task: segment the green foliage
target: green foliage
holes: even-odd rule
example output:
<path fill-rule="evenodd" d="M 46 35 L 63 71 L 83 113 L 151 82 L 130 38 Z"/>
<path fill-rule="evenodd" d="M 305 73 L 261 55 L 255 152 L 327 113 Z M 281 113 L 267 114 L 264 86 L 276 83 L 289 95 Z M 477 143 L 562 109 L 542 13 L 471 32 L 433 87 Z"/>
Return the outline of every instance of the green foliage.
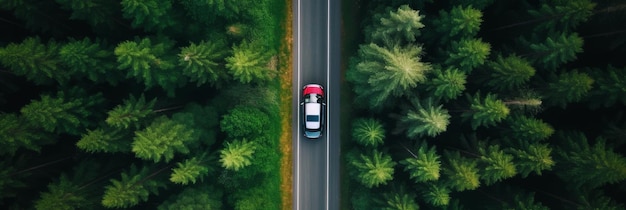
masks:
<path fill-rule="evenodd" d="M 403 190 L 392 192 L 383 194 L 383 198 L 385 202 L 385 204 L 382 208 L 382 210 L 416 210 L 420 209 L 418 204 L 415 200 L 415 195 L 411 193 L 408 193 Z"/>
<path fill-rule="evenodd" d="M 187 187 L 180 193 L 172 196 L 163 203 L 157 207 L 158 210 L 190 210 L 203 209 L 208 210 L 219 209 L 223 209 L 222 199 L 223 193 L 221 189 L 213 186 L 197 185 L 197 187 Z"/>
<path fill-rule="evenodd" d="M 88 79 L 94 82 L 106 81 L 112 84 L 117 84 L 121 77 L 119 77 L 110 70 L 114 68 L 113 55 L 110 51 L 104 50 L 100 43 L 94 43 L 89 38 L 85 38 L 82 40 L 75 40 L 71 39 L 68 43 L 62 45 L 59 50 L 59 61 L 71 72 L 85 74 Z"/>
<path fill-rule="evenodd" d="M 168 162 L 173 159 L 174 155 L 177 153 L 185 154 L 189 153 L 189 149 L 188 145 L 198 140 L 198 135 L 195 130 L 175 121 L 171 120 L 164 116 L 161 116 L 153 121 L 148 127 L 140 131 L 136 131 L 132 144 L 132 151 L 135 153 L 136 157 L 146 160 L 152 160 L 156 163 L 162 161 Z"/>
<path fill-rule="evenodd" d="M 494 3 L 494 0 L 451 0 L 452 3 L 453 1 L 455 5 L 467 6 L 471 6 L 479 10 L 482 10 L 491 5 Z"/>
<path fill-rule="evenodd" d="M 179 60 L 179 65 L 184 67 L 183 74 L 187 76 L 199 86 L 207 83 L 214 84 L 220 81 L 219 80 L 228 78 L 225 70 L 223 60 L 226 55 L 225 44 L 222 42 L 208 42 L 202 41 L 198 44 L 191 42 L 189 46 L 181 48 L 181 52 L 178 54 Z"/>
<path fill-rule="evenodd" d="M 360 158 L 351 161 L 350 164 L 354 166 L 358 171 L 358 175 L 357 179 L 360 183 L 369 188 L 376 187 L 380 185 L 385 185 L 389 181 L 393 180 L 394 171 L 394 167 L 397 163 L 392 160 L 390 155 L 380 152 L 376 150 L 372 150 L 371 154 L 366 155 L 361 153 Z"/>
<path fill-rule="evenodd" d="M 561 146 L 556 150 L 558 155 L 559 161 L 558 170 L 555 171 L 563 180 L 571 182 L 577 187 L 586 187 L 593 188 L 608 184 L 612 184 L 617 183 L 626 179 L 626 157 L 614 151 L 612 147 L 606 144 L 605 140 L 601 138 L 596 139 L 595 144 L 591 145 L 587 140 L 587 137 L 581 132 L 573 132 L 567 133 L 563 132 L 558 135 Z"/>
<path fill-rule="evenodd" d="M 253 107 L 243 106 L 238 106 L 228 111 L 230 112 L 223 116 L 220 122 L 220 126 L 222 131 L 226 133 L 230 138 L 251 137 L 257 136 L 261 134 L 265 131 L 268 127 L 269 118 L 267 114 L 258 109 Z"/>
<path fill-rule="evenodd" d="M 132 95 L 121 105 L 117 105 L 114 109 L 109 111 L 106 119 L 106 123 L 111 126 L 115 128 L 122 129 L 126 129 L 130 126 L 133 125 L 134 128 L 139 128 L 141 124 L 140 123 L 141 121 L 146 119 L 154 114 L 153 109 L 154 105 L 156 102 L 156 98 L 149 101 L 147 103 L 143 94 L 138 98 L 137 98 Z"/>
<path fill-rule="evenodd" d="M 594 80 L 588 74 L 579 72 L 575 70 L 561 73 L 558 77 L 556 76 L 551 77 L 546 91 L 544 93 L 546 101 L 549 105 L 556 105 L 565 108 L 568 103 L 576 102 L 580 101 L 589 94 L 594 84 Z"/>
<path fill-rule="evenodd" d="M 554 133 L 554 129 L 551 125 L 544 122 L 540 119 L 530 117 L 523 115 L 517 115 L 508 119 L 509 129 L 507 130 L 507 134 L 515 138 L 525 141 L 534 142 L 547 139 Z"/>
<path fill-rule="evenodd" d="M 497 144 L 487 146 L 487 142 L 479 142 L 479 146 L 478 151 L 481 156 L 479 161 L 484 167 L 481 172 L 480 177 L 486 185 L 491 185 L 498 182 L 512 177 L 516 175 L 517 173 L 515 164 L 513 162 L 513 155 L 508 154 L 503 151 Z"/>
<path fill-rule="evenodd" d="M 388 11 L 388 14 L 375 15 L 374 19 L 376 20 L 370 30 L 370 33 L 366 33 L 368 42 L 382 43 L 386 44 L 401 43 L 410 43 L 415 41 L 420 34 L 420 29 L 424 27 L 422 23 L 422 19 L 424 16 L 419 14 L 419 11 L 411 8 L 407 5 L 402 5 L 395 11 Z"/>
<path fill-rule="evenodd" d="M 422 52 L 422 48 L 418 46 L 410 45 L 402 47 L 398 46 L 394 46 L 389 48 L 379 46 L 373 43 L 366 45 L 361 45 L 359 49 L 358 62 L 348 70 L 346 74 L 347 80 L 351 82 L 354 86 L 354 90 L 356 94 L 357 100 L 365 102 L 374 110 L 380 109 L 389 98 L 391 96 L 401 96 L 406 94 L 419 84 L 426 81 L 426 73 L 432 69 L 430 64 L 422 62 L 420 57 Z"/>
<path fill-rule="evenodd" d="M 233 45 L 233 55 L 226 58 L 226 66 L 233 78 L 238 81 L 245 84 L 252 83 L 262 83 L 268 81 L 276 76 L 277 74 L 276 70 L 268 68 L 268 65 L 272 56 L 271 52 L 259 50 L 258 43 L 245 41 L 244 39 L 239 45 Z"/>
<path fill-rule="evenodd" d="M 214 106 L 203 106 L 199 104 L 195 103 L 188 103 L 183 110 L 172 115 L 172 120 L 173 120 L 195 130 L 199 137 L 199 142 L 206 146 L 210 146 L 214 144 L 216 140 L 216 136 L 218 131 L 219 121 L 219 114 Z M 201 146 L 199 145 L 193 145 L 196 146 Z"/>
<path fill-rule="evenodd" d="M 39 37 L 30 37 L 23 40 L 21 44 L 11 43 L 4 48 L 0 48 L 0 63 L 16 75 L 24 77 L 38 85 L 49 84 L 55 81 L 61 84 L 65 84 L 69 80 L 73 73 L 64 68 L 60 68 L 60 62 L 58 52 L 59 45 L 52 41 L 47 44 L 42 43 Z"/>
<path fill-rule="evenodd" d="M 606 69 L 590 69 L 585 72 L 589 72 L 589 76 L 594 80 L 594 87 L 590 90 L 588 102 L 593 109 L 601 106 L 608 107 L 615 105 L 626 105 L 626 68 L 617 68 L 609 64 Z"/>
<path fill-rule="evenodd" d="M 545 206 L 541 203 L 537 201 L 535 201 L 535 198 L 534 193 L 523 193 L 515 192 L 513 198 L 514 196 L 514 201 L 511 203 L 507 203 L 502 206 L 502 209 L 511 210 L 515 209 L 516 210 L 549 210 L 551 209 Z"/>
<path fill-rule="evenodd" d="M 24 118 L 17 115 L 16 114 L 0 113 L 0 140 L 0 155 L 14 155 L 20 148 L 36 151 L 40 151 L 42 145 L 51 143 L 50 134 L 43 132 L 37 127 L 29 123 Z"/>
<path fill-rule="evenodd" d="M 280 209 L 280 203 L 273 202 L 271 198 L 272 193 L 269 192 L 265 185 L 258 185 L 253 187 L 248 189 L 244 190 L 240 193 L 237 194 L 236 198 L 236 202 L 234 205 L 234 210 L 246 210 L 269 209 Z"/>
<path fill-rule="evenodd" d="M 467 97 L 471 104 L 470 107 L 470 111 L 464 112 L 461 116 L 466 120 L 471 120 L 472 129 L 476 130 L 480 126 L 486 126 L 484 127 L 492 126 L 501 121 L 508 116 L 510 111 L 508 107 L 500 100 L 496 98 L 495 94 L 487 94 L 483 100 L 481 100 L 480 93 L 476 93 L 473 97 L 468 94 Z"/>
<path fill-rule="evenodd" d="M 548 1 L 542 4 L 538 10 L 528 10 L 529 14 L 534 17 L 545 21 L 538 25 L 536 29 L 538 31 L 548 30 L 567 31 L 573 31 L 579 25 L 587 21 L 593 14 L 596 3 L 589 0 L 571 0 L 569 1 Z"/>
<path fill-rule="evenodd" d="M 441 167 L 441 163 L 439 154 L 437 154 L 435 147 L 429 147 L 424 141 L 419 147 L 416 153 L 411 153 L 413 156 L 400 161 L 401 164 L 405 166 L 403 170 L 409 172 L 410 178 L 414 180 L 416 183 L 423 182 L 435 181 L 439 179 L 440 175 Z"/>
<path fill-rule="evenodd" d="M 96 27 L 100 27 L 104 25 L 112 25 L 114 20 L 111 17 L 117 16 L 121 10 L 119 2 L 117 2 L 106 0 L 93 0 L 89 1 L 73 0 L 54 0 L 64 9 L 71 11 L 71 15 L 68 19 L 79 20 L 84 20 L 89 23 L 89 25 Z"/>
<path fill-rule="evenodd" d="M 250 142 L 244 139 L 242 140 L 235 140 L 231 142 L 225 142 L 225 147 L 220 152 L 220 159 L 219 161 L 225 169 L 237 171 L 247 166 L 251 165 L 252 161 L 252 155 L 255 153 L 256 147 L 254 142 Z"/>
<path fill-rule="evenodd" d="M 438 35 L 444 35 L 440 37 L 440 43 L 447 43 L 451 40 L 454 40 L 466 38 L 471 38 L 475 37 L 480 29 L 481 24 L 483 21 L 482 16 L 483 16 L 481 11 L 476 9 L 471 5 L 465 7 L 461 5 L 459 6 L 454 6 L 450 11 L 440 10 L 438 15 L 433 21 L 433 26 Z"/>
<path fill-rule="evenodd" d="M 455 99 L 462 94 L 462 92 L 466 89 L 465 85 L 467 81 L 467 76 L 464 72 L 459 70 L 456 68 L 451 68 L 441 69 L 437 68 L 433 71 L 433 75 L 430 81 L 426 81 L 427 88 L 435 97 L 441 100 L 446 101 Z"/>
<path fill-rule="evenodd" d="M 147 201 L 150 194 L 158 194 L 158 188 L 164 187 L 159 181 L 150 179 L 149 168 L 143 167 L 139 171 L 133 164 L 128 172 L 122 172 L 121 179 L 111 179 L 110 184 L 105 187 L 104 195 L 101 202 L 104 207 L 111 208 L 127 208 L 135 206 L 141 202 Z"/>
<path fill-rule="evenodd" d="M 450 116 L 447 110 L 442 108 L 442 105 L 436 106 L 433 105 L 431 100 L 424 102 L 413 102 L 414 108 L 409 110 L 407 114 L 401 117 L 400 122 L 407 130 L 407 137 L 412 138 L 427 136 L 434 137 L 445 131 L 450 122 Z"/>
<path fill-rule="evenodd" d="M 542 171 L 547 170 L 551 170 L 555 163 L 551 155 L 552 150 L 548 144 L 534 143 L 524 143 L 518 148 L 511 148 L 511 153 L 515 155 L 515 161 L 516 169 L 523 179 L 524 178 L 528 177 L 529 174 L 533 172 L 538 175 L 542 175 Z M 526 140 L 519 140 L 522 142 L 526 142 Z"/>
<path fill-rule="evenodd" d="M 429 204 L 439 207 L 448 206 L 450 203 L 451 198 L 450 195 L 450 190 L 446 187 L 438 183 L 428 183 L 425 185 L 427 186 L 422 189 L 422 198 Z"/>
<path fill-rule="evenodd" d="M 97 128 L 93 130 L 88 129 L 86 134 L 82 134 L 80 139 L 75 145 L 80 149 L 90 153 L 103 152 L 109 153 L 122 152 L 131 152 L 131 142 L 127 141 L 127 138 L 124 133 L 114 129 L 106 127 L 102 128 Z"/>
<path fill-rule="evenodd" d="M 447 162 L 443 169 L 443 174 L 445 175 L 447 182 L 447 186 L 451 189 L 458 191 L 473 190 L 478 188 L 481 184 L 479 179 L 480 177 L 479 170 L 477 167 L 477 162 L 476 160 L 463 157 L 460 156 L 459 152 L 454 152 L 446 151 L 445 155 Z"/>
<path fill-rule="evenodd" d="M 206 161 L 200 158 L 192 157 L 194 158 L 187 159 L 182 162 L 177 163 L 177 167 L 173 168 L 172 171 L 173 171 L 170 177 L 170 181 L 174 183 L 185 185 L 191 184 L 195 184 L 198 179 L 202 181 L 204 177 L 208 175 L 212 168 L 208 167 Z"/>
<path fill-rule="evenodd" d="M 619 210 L 624 209 L 624 203 L 617 203 L 610 197 L 606 196 L 603 192 L 599 192 L 598 190 L 591 190 L 589 191 L 580 193 L 580 198 L 578 201 L 579 204 L 576 209 L 579 210 L 586 210 L 591 209 L 598 210 L 602 209 L 603 210 Z"/>
<path fill-rule="evenodd" d="M 39 210 L 71 210 L 85 208 L 90 206 L 90 202 L 85 198 L 83 194 L 79 193 L 80 187 L 72 183 L 66 176 L 62 175 L 58 182 L 49 184 L 48 187 L 48 192 L 41 193 L 41 198 L 35 202 L 35 208 Z"/>
<path fill-rule="evenodd" d="M 511 55 L 507 57 L 503 57 L 502 55 L 498 55 L 495 61 L 491 61 L 487 62 L 487 64 L 489 71 L 488 75 L 489 77 L 487 84 L 499 90 L 509 91 L 517 89 L 526 83 L 531 77 L 535 75 L 535 70 L 527 60 L 519 56 L 515 55 Z"/>
<path fill-rule="evenodd" d="M 530 44 L 530 47 L 533 52 L 531 58 L 534 65 L 539 65 L 547 69 L 551 70 L 555 69 L 561 65 L 574 60 L 577 58 L 577 54 L 583 52 L 583 39 L 576 33 L 566 34 L 565 32 L 557 35 L 551 35 L 545 39 L 542 43 Z"/>
<path fill-rule="evenodd" d="M 141 27 L 149 30 L 153 30 L 160 31 L 176 23 L 171 17 L 172 3 L 170 0 L 122 0 L 121 2 L 122 10 L 124 18 L 132 20 L 132 26 L 136 28 Z"/>
<path fill-rule="evenodd" d="M 385 129 L 380 121 L 372 118 L 359 118 L 354 120 L 352 127 L 352 138 L 358 143 L 362 145 L 367 146 L 375 147 L 379 145 L 383 144 L 385 136 Z"/>
<path fill-rule="evenodd" d="M 449 57 L 446 59 L 445 64 L 457 67 L 465 72 L 469 74 L 473 69 L 479 66 L 484 64 L 491 52 L 491 44 L 484 42 L 480 39 L 474 38 L 465 38 L 458 41 L 453 41 L 449 50 Z"/>

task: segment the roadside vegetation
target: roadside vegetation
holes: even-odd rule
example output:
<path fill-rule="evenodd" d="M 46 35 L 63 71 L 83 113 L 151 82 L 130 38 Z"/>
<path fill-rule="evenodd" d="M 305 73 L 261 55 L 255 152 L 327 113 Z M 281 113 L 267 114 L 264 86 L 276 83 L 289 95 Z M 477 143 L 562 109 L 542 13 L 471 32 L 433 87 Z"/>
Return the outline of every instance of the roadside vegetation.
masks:
<path fill-rule="evenodd" d="M 288 68 L 284 43 L 287 7 L 284 0 L 238 1 L 153 0 L 85 1 L 56 0 L 38 1 L 0 0 L 0 27 L 4 32 L 0 38 L 0 204 L 4 209 L 104 209 L 113 208 L 138 209 L 283 209 L 281 187 L 281 154 L 280 141 L 283 127 L 280 110 L 282 75 Z"/>
<path fill-rule="evenodd" d="M 626 1 L 592 0 L 501 1 L 485 0 L 414 1 L 396 0 L 344 0 L 344 31 L 345 77 L 352 99 L 342 106 L 355 108 L 341 120 L 348 122 L 342 135 L 342 209 L 623 209 L 626 202 L 623 195 L 626 191 L 626 160 L 625 153 L 626 63 L 622 57 L 626 52 L 625 29 L 621 23 L 626 19 Z M 358 25 L 360 34 L 350 33 L 353 25 Z"/>

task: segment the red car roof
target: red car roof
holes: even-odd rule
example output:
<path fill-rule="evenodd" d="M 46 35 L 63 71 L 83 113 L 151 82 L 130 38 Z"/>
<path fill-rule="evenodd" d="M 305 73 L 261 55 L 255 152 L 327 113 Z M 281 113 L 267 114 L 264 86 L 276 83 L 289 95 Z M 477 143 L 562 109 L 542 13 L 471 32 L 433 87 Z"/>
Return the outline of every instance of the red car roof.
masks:
<path fill-rule="evenodd" d="M 303 91 L 303 95 L 306 95 L 314 93 L 319 95 L 324 96 L 324 92 L 321 86 L 317 85 L 306 85 Z"/>

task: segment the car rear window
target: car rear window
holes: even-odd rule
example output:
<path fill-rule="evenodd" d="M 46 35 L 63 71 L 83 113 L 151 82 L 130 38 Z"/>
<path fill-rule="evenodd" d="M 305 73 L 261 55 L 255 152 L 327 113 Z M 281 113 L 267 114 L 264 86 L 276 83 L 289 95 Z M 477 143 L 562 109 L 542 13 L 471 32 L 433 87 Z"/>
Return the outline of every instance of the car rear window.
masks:
<path fill-rule="evenodd" d="M 316 122 L 319 121 L 319 116 L 317 115 L 307 115 L 306 117 L 306 121 L 312 122 Z"/>

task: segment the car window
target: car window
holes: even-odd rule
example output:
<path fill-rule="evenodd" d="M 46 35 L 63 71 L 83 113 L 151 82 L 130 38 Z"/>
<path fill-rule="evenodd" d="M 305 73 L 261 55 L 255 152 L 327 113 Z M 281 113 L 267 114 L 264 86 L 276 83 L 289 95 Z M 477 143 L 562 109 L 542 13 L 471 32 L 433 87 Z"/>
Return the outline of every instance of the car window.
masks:
<path fill-rule="evenodd" d="M 312 122 L 316 122 L 319 121 L 319 116 L 317 115 L 307 115 L 306 117 L 306 121 Z"/>

